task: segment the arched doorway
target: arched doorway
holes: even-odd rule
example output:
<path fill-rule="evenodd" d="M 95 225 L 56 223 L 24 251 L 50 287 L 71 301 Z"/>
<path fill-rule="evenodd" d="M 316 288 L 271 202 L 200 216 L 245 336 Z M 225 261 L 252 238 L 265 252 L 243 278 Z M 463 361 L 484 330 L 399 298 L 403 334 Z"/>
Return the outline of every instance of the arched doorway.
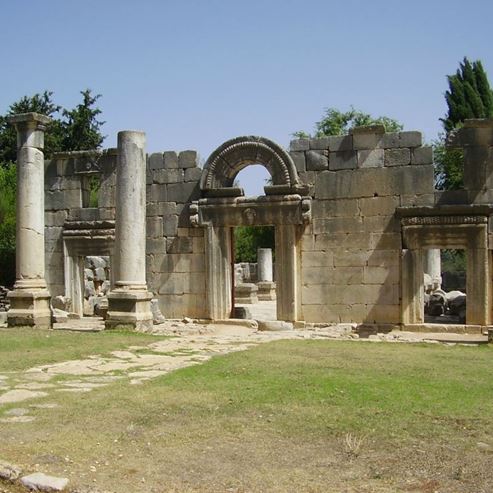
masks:
<path fill-rule="evenodd" d="M 301 320 L 300 279 L 300 256 L 299 243 L 303 229 L 311 220 L 311 198 L 307 196 L 307 188 L 300 183 L 294 163 L 288 153 L 277 144 L 263 137 L 245 136 L 227 141 L 214 151 L 205 164 L 200 183 L 202 198 L 189 206 L 192 225 L 206 228 L 205 240 L 206 263 L 207 301 L 208 316 L 214 320 L 230 318 L 232 306 L 232 257 L 231 228 L 244 225 L 254 226 L 269 225 L 275 227 L 276 259 L 276 269 L 278 285 L 277 300 L 277 317 L 281 320 L 292 321 Z M 258 197 L 245 197 L 242 189 L 234 186 L 234 179 L 241 170 L 250 164 L 261 164 L 266 167 L 272 177 L 272 184 L 264 187 L 265 195 Z"/>

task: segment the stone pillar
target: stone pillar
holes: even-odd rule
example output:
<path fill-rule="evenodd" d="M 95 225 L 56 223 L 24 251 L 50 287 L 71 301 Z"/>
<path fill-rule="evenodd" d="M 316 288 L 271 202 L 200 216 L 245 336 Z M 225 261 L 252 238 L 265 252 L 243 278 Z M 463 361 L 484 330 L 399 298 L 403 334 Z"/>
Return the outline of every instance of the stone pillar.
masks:
<path fill-rule="evenodd" d="M 268 248 L 259 248 L 257 251 L 257 260 L 258 282 L 258 299 L 262 301 L 276 300 L 276 293 L 275 291 L 276 285 L 273 281 L 272 249 Z"/>
<path fill-rule="evenodd" d="M 118 135 L 118 154 L 116 186 L 115 256 L 115 287 L 108 296 L 109 305 L 106 323 L 107 328 L 129 327 L 139 330 L 147 330 L 152 328 L 153 320 L 150 303 L 153 294 L 147 291 L 145 259 L 146 247 L 146 172 L 145 133 L 136 131 L 120 131 Z"/>
<path fill-rule="evenodd" d="M 424 272 L 430 276 L 433 284 L 433 289 L 440 289 L 442 280 L 441 273 L 441 253 L 440 249 L 426 249 L 425 252 L 425 261 Z"/>
<path fill-rule="evenodd" d="M 273 280 L 273 270 L 272 253 L 272 249 L 268 248 L 259 248 L 257 251 L 258 280 L 260 282 L 266 281 L 271 283 Z"/>
<path fill-rule="evenodd" d="M 401 322 L 403 325 L 424 324 L 424 302 L 423 249 L 408 249 L 403 250 L 401 259 L 402 263 L 401 296 L 402 300 L 401 311 Z"/>
<path fill-rule="evenodd" d="M 43 151 L 45 126 L 51 121 L 48 117 L 35 113 L 26 113 L 12 116 L 8 118 L 8 122 L 16 127 L 17 133 L 17 185 L 16 218 L 16 282 L 13 290 L 9 294 L 11 306 L 7 316 L 8 326 L 31 326 L 41 328 L 51 328 L 51 318 L 50 297 L 45 279 L 44 212 L 44 156 Z"/>

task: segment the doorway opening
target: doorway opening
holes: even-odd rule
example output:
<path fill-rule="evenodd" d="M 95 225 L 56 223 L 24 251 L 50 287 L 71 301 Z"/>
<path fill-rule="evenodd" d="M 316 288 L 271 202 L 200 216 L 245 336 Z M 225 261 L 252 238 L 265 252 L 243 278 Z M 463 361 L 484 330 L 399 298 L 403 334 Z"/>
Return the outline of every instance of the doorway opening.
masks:
<path fill-rule="evenodd" d="M 232 295 L 233 305 L 232 313 L 234 318 L 249 318 L 257 320 L 277 320 L 276 291 L 275 264 L 275 226 L 239 226 L 234 228 L 232 241 L 233 251 L 232 257 L 233 261 L 233 291 Z"/>
<path fill-rule="evenodd" d="M 110 291 L 111 284 L 110 277 L 110 256 L 95 256 L 87 256 L 83 259 L 84 267 L 83 284 L 84 282 L 83 297 L 83 317 L 100 317 L 105 318 L 107 313 L 108 305 L 107 293 Z"/>
<path fill-rule="evenodd" d="M 427 249 L 424 256 L 424 311 L 426 323 L 449 324 L 466 324 L 467 289 L 467 253 L 465 249 Z"/>

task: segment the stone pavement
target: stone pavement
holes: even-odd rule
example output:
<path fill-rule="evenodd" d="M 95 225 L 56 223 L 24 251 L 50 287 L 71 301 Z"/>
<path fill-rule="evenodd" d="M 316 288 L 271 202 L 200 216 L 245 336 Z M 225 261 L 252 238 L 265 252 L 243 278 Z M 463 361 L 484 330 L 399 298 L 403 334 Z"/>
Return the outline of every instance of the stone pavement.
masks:
<path fill-rule="evenodd" d="M 235 325 L 233 320 L 215 324 L 202 324 L 186 319 L 182 321 L 169 321 L 154 327 L 153 334 L 174 336 L 166 339 L 159 339 L 147 345 L 130 346 L 125 350 L 113 351 L 109 356 L 93 355 L 81 360 L 64 361 L 53 364 L 37 366 L 24 371 L 0 373 L 0 408 L 7 404 L 19 403 L 19 407 L 12 408 L 0 417 L 0 423 L 20 423 L 35 420 L 29 413 L 35 408 L 48 410 L 56 406 L 49 398 L 58 393 L 86 393 L 115 381 L 125 379 L 129 385 L 137 385 L 180 368 L 203 363 L 214 356 L 247 349 L 261 343 L 282 339 L 337 339 L 348 340 L 361 339 L 354 331 L 354 324 L 343 324 L 299 330 L 286 330 L 278 332 L 258 332 L 255 321 L 242 321 Z M 386 334 L 371 335 L 364 340 L 371 342 L 387 341 L 392 342 L 445 342 L 451 344 L 465 342 L 464 335 L 450 334 L 432 334 L 396 331 Z M 85 319 L 58 325 L 57 329 L 88 330 L 102 330 L 103 322 L 97 319 Z M 484 336 L 468 336 L 468 343 L 481 343 L 487 340 Z M 63 375 L 63 379 L 56 378 Z"/>

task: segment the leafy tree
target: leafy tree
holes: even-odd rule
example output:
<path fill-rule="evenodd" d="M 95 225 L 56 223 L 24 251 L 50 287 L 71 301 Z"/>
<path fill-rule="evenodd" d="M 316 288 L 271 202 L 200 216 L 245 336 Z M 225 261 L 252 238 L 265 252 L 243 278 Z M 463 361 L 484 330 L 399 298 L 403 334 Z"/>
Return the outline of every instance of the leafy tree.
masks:
<path fill-rule="evenodd" d="M 450 190 L 463 188 L 463 155 L 461 150 L 446 148 L 445 143 L 450 132 L 461 127 L 465 119 L 478 118 L 493 118 L 493 92 L 490 87 L 488 79 L 480 60 L 471 63 L 466 56 L 455 74 L 447 76 L 449 88 L 445 94 L 448 110 L 446 117 L 441 120 L 445 131 L 434 143 L 436 187 L 440 189 Z"/>
<path fill-rule="evenodd" d="M 241 226 L 234 229 L 235 255 L 235 262 L 257 262 L 257 248 L 270 248 L 274 249 L 275 240 L 274 237 L 275 232 L 273 226 Z"/>
<path fill-rule="evenodd" d="M 87 150 L 100 148 L 105 137 L 101 133 L 101 127 L 105 122 L 97 120 L 97 116 L 101 114 L 101 110 L 94 106 L 97 101 L 101 96 L 100 94 L 93 96 L 90 89 L 81 92 L 84 101 L 71 110 L 63 110 L 63 115 L 66 120 L 63 124 L 63 137 L 62 144 L 63 150 Z"/>
<path fill-rule="evenodd" d="M 16 196 L 16 166 L 12 163 L 5 166 L 0 166 L 0 271 L 1 283 L 11 286 L 15 280 L 15 251 L 16 217 Z"/>
<path fill-rule="evenodd" d="M 322 119 L 315 124 L 315 137 L 343 135 L 348 134 L 351 129 L 356 127 L 379 124 L 384 126 L 386 132 L 396 132 L 403 129 L 403 125 L 394 119 L 384 116 L 374 117 L 352 107 L 349 111 L 343 112 L 335 108 L 330 108 L 326 109 Z M 292 135 L 299 138 L 310 138 L 309 134 L 303 131 L 298 131 Z"/>

